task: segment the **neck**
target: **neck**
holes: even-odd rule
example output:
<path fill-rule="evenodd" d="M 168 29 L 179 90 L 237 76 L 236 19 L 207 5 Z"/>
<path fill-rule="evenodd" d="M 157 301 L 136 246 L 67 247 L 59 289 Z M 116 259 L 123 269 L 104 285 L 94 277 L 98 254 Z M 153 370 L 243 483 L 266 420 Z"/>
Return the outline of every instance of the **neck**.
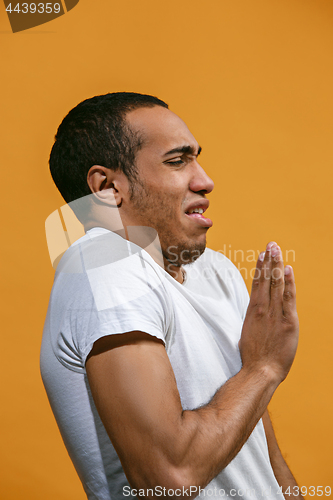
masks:
<path fill-rule="evenodd" d="M 183 283 L 184 279 L 184 272 L 182 267 L 171 263 L 163 256 L 158 236 L 155 230 L 149 227 L 127 226 L 122 226 L 122 228 L 117 227 L 113 224 L 107 223 L 104 221 L 89 220 L 91 221 L 85 223 L 84 228 L 86 232 L 94 227 L 103 227 L 119 235 L 129 241 L 136 244 L 145 250 L 155 261 L 159 265 L 171 276 L 180 283 Z"/>
<path fill-rule="evenodd" d="M 167 273 L 172 276 L 175 280 L 182 284 L 184 281 L 184 271 L 182 266 L 174 266 L 176 265 L 170 263 L 165 257 L 164 260 L 164 267 Z"/>
<path fill-rule="evenodd" d="M 136 244 L 148 252 L 158 265 L 165 269 L 167 273 L 180 283 L 183 283 L 184 277 L 183 268 L 172 263 L 164 257 L 157 231 L 151 227 L 132 225 L 130 219 L 129 221 L 123 212 L 120 216 L 120 211 L 118 208 L 105 206 L 101 207 L 94 205 L 94 210 L 90 210 L 90 217 L 86 219 L 84 226 L 85 231 L 97 226 L 105 228 Z"/>

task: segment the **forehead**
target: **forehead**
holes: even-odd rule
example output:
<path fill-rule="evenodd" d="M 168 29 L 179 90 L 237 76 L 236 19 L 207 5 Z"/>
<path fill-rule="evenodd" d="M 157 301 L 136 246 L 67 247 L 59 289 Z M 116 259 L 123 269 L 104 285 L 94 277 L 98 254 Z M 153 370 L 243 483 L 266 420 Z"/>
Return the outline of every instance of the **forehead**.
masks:
<path fill-rule="evenodd" d="M 186 125 L 176 114 L 169 110 L 160 106 L 155 106 L 151 108 L 140 108 L 130 112 L 126 115 L 126 120 L 133 130 L 142 134 L 144 142 L 143 149 L 147 148 L 152 149 L 158 153 L 163 154 L 167 151 L 180 146 L 189 145 L 198 149 L 198 144 Z"/>

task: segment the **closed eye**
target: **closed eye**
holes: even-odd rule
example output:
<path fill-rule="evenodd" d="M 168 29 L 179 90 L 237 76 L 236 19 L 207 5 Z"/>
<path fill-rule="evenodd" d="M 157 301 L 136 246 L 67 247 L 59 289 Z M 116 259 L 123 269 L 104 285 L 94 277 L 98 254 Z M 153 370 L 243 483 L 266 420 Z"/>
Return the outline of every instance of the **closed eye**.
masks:
<path fill-rule="evenodd" d="M 180 165 L 184 165 L 189 163 L 196 157 L 192 155 L 184 154 L 185 155 L 175 157 L 165 161 L 164 163 L 169 165 L 173 165 L 175 166 Z"/>
<path fill-rule="evenodd" d="M 182 160 L 178 160 L 172 161 L 173 160 L 169 161 L 164 162 L 164 163 L 172 165 L 179 165 L 184 163 L 184 161 Z"/>

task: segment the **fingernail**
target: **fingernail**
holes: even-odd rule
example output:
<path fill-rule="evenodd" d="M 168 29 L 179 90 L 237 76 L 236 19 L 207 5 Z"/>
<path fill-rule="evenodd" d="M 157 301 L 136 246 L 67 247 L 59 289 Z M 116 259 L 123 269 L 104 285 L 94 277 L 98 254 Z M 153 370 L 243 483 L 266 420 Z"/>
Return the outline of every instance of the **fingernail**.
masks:
<path fill-rule="evenodd" d="M 291 266 L 287 265 L 284 269 L 284 274 L 286 275 L 290 275 L 291 273 Z"/>
<path fill-rule="evenodd" d="M 259 260 L 262 262 L 263 261 L 265 256 L 265 252 L 261 252 L 259 255 Z"/>
<path fill-rule="evenodd" d="M 276 257 L 279 253 L 280 252 L 280 248 L 277 246 L 273 246 L 271 250 L 271 253 L 272 257 Z"/>
<path fill-rule="evenodd" d="M 267 244 L 266 250 L 269 251 L 270 251 L 273 246 L 277 244 L 275 242 L 271 242 Z"/>

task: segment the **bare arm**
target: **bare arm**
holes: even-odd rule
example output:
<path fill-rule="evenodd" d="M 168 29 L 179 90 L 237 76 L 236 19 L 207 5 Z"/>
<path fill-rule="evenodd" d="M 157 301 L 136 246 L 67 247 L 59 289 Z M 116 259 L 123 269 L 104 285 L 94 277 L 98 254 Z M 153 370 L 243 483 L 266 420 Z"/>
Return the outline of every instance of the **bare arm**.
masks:
<path fill-rule="evenodd" d="M 263 414 L 276 388 L 288 373 L 296 351 L 298 332 L 298 326 L 295 305 L 295 286 L 292 272 L 284 280 L 282 259 L 275 261 L 267 251 L 263 263 L 258 262 L 257 275 L 254 280 L 250 303 L 243 328 L 240 346 L 243 366 L 239 373 L 220 388 L 207 406 L 191 411 L 183 411 L 172 368 L 162 343 L 141 331 L 107 337 L 96 342 L 86 365 L 88 378 L 96 405 L 106 429 L 122 463 L 125 472 L 131 485 L 137 488 L 152 488 L 162 486 L 173 489 L 192 486 L 205 487 L 232 459 L 238 452 Z"/>
<path fill-rule="evenodd" d="M 289 498 L 297 499 L 299 500 L 303 499 L 296 481 L 284 459 L 278 445 L 268 411 L 266 410 L 262 418 L 265 430 L 271 464 L 277 481 L 282 488 L 282 492 L 285 492 L 288 487 L 291 494 Z"/>

